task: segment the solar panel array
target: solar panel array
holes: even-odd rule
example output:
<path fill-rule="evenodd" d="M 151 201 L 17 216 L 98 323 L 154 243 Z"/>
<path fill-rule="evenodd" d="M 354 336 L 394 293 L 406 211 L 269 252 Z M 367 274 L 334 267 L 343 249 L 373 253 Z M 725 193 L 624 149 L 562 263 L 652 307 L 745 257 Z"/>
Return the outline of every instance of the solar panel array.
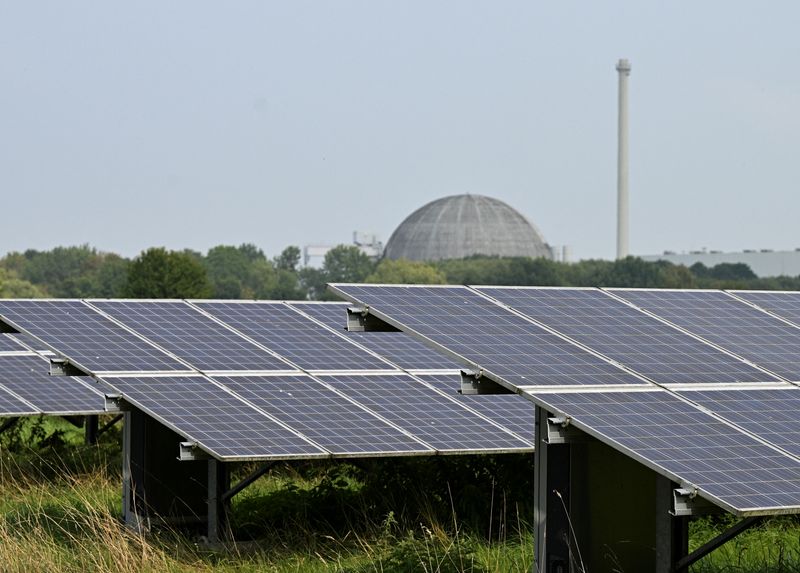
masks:
<path fill-rule="evenodd" d="M 23 335 L 0 335 L 0 416 L 14 417 L 41 414 L 70 415 L 103 413 L 105 409 L 104 395 L 90 384 L 75 378 L 61 377 L 56 378 L 49 375 L 49 361 L 42 354 L 32 351 L 21 343 L 30 341 Z"/>
<path fill-rule="evenodd" d="M 532 444 L 487 415 L 460 403 L 455 391 L 444 393 L 405 373 L 394 363 L 352 341 L 345 332 L 314 319 L 285 303 L 269 302 L 96 300 L 76 301 L 4 301 L 0 305 L 0 319 L 35 336 L 118 393 L 129 402 L 221 460 L 344 456 L 427 455 L 442 453 L 532 451 Z M 146 352 L 156 355 L 153 366 L 147 363 Z M 49 378 L 50 385 L 63 384 L 63 378 Z M 172 361 L 184 370 L 165 370 Z M 442 369 L 421 368 L 421 372 L 441 373 Z M 400 332 L 410 348 L 417 343 Z M 353 388 L 370 389 L 364 397 Z M 386 393 L 382 401 L 371 391 Z M 458 375 L 451 362 L 447 371 Z M 445 422 L 435 422 L 437 411 Z"/>
<path fill-rule="evenodd" d="M 616 361 L 629 367 L 656 382 L 664 384 L 699 383 L 774 382 L 776 378 L 608 295 L 598 289 L 567 289 L 482 287 L 477 290 Z"/>
<path fill-rule="evenodd" d="M 609 289 L 615 294 L 631 302 L 637 306 L 653 313 L 688 331 L 700 336 L 706 340 L 757 364 L 791 381 L 800 382 L 800 328 L 792 326 L 721 291 L 704 291 L 696 290 L 674 291 Z"/>
<path fill-rule="evenodd" d="M 464 287 L 434 287 L 345 285 L 342 292 L 354 302 L 364 303 L 402 325 L 402 330 L 419 335 L 462 357 L 464 361 L 489 372 L 517 386 L 540 385 L 574 385 L 643 384 L 642 380 L 616 367 L 607 361 L 549 332 L 543 328 L 491 302 Z"/>
<path fill-rule="evenodd" d="M 470 321 L 477 331 L 468 357 L 491 378 L 516 389 L 553 414 L 565 416 L 579 428 L 677 482 L 696 488 L 703 497 L 740 514 L 800 512 L 800 418 L 800 390 L 795 383 L 800 373 L 800 329 L 751 305 L 756 304 L 800 326 L 800 293 L 755 293 L 708 291 L 475 287 L 446 287 L 433 296 L 431 288 L 371 285 L 332 285 L 335 291 L 396 327 L 463 356 L 463 342 L 450 334 L 466 331 Z M 480 293 L 508 313 L 524 317 L 621 370 L 640 374 L 652 382 L 643 386 L 611 384 L 606 380 L 583 389 L 573 384 L 531 386 L 492 368 L 503 334 L 504 317 L 493 325 L 473 317 L 492 317 L 492 310 L 460 308 L 467 301 L 464 291 Z M 482 336 L 486 326 L 499 337 Z"/>
<path fill-rule="evenodd" d="M 457 370 L 464 365 L 403 332 L 354 332 L 345 330 L 347 303 L 333 303 L 291 303 L 291 306 L 305 313 L 335 330 L 343 332 L 350 338 L 359 344 L 388 359 L 404 369 L 409 370 Z"/>

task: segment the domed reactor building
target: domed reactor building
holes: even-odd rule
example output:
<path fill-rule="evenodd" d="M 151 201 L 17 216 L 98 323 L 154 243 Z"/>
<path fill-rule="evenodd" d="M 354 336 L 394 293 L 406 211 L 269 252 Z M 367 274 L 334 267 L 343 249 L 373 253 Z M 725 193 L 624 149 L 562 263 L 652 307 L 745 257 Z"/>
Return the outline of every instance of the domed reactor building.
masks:
<path fill-rule="evenodd" d="M 458 259 L 474 255 L 483 255 L 507 257 L 553 258 L 552 250 L 536 227 L 517 211 L 502 201 L 481 195 L 464 194 L 445 197 L 431 202 L 416 210 L 401 223 L 391 236 L 384 250 L 384 257 L 391 259 L 405 259 L 423 261 Z"/>

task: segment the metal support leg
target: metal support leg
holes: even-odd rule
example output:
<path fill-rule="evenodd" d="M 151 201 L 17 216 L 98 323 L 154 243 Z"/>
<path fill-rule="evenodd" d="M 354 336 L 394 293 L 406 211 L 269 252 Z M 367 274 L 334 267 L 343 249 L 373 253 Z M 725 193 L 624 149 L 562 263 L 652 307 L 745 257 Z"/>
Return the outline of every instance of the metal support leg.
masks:
<path fill-rule="evenodd" d="M 118 414 L 109 421 L 99 428 L 97 432 L 97 436 L 98 438 L 105 433 L 118 422 L 123 419 L 123 414 Z"/>
<path fill-rule="evenodd" d="M 233 487 L 224 492 L 222 496 L 222 500 L 227 503 L 230 499 L 264 475 L 276 464 L 274 462 L 270 462 L 253 472 L 245 478 L 240 481 Z"/>
<path fill-rule="evenodd" d="M 535 474 L 534 487 L 534 520 L 535 530 L 534 534 L 535 552 L 534 562 L 532 571 L 535 573 L 545 571 L 546 557 L 547 553 L 546 549 L 547 495 L 548 488 L 547 479 L 547 450 L 544 438 L 547 434 L 546 426 L 547 422 L 546 412 L 537 406 L 535 410 L 535 421 L 536 427 L 535 436 L 534 467 Z"/>
<path fill-rule="evenodd" d="M 123 423 L 122 466 L 122 515 L 123 523 L 128 527 L 138 531 L 140 528 L 140 519 L 137 510 L 136 496 L 134 490 L 135 486 L 134 482 L 131 462 L 133 453 L 132 450 L 132 435 L 133 427 L 131 422 L 132 412 L 125 412 L 123 415 L 124 419 Z"/>
<path fill-rule="evenodd" d="M 95 445 L 97 442 L 99 434 L 99 415 L 89 415 L 84 417 L 85 445 Z"/>
<path fill-rule="evenodd" d="M 227 499 L 224 494 L 229 482 L 227 468 L 225 464 L 215 459 L 209 459 L 207 462 L 208 511 L 207 518 L 207 540 L 212 543 L 220 541 L 224 536 L 225 531 L 227 527 Z"/>
<path fill-rule="evenodd" d="M 706 543 L 688 555 L 677 561 L 674 569 L 677 573 L 681 573 L 687 571 L 689 566 L 745 531 L 761 523 L 765 519 L 761 516 L 746 518 Z"/>

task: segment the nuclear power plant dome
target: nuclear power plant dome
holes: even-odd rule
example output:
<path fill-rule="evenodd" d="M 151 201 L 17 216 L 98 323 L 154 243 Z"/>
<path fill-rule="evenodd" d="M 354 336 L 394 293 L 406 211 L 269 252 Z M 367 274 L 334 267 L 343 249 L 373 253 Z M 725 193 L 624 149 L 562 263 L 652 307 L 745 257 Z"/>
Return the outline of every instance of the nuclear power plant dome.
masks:
<path fill-rule="evenodd" d="M 506 257 L 552 258 L 552 252 L 539 231 L 520 213 L 502 201 L 489 197 L 478 195 L 464 194 L 445 197 L 431 202 L 418 209 L 406 218 L 391 235 L 384 252 L 386 258 L 426 261 L 463 258 L 474 255 L 492 255 Z"/>

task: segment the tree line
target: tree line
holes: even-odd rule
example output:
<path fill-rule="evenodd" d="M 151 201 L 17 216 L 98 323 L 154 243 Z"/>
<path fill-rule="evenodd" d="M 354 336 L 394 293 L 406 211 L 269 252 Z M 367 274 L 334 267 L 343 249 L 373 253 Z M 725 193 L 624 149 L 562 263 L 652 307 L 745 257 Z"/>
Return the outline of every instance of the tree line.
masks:
<path fill-rule="evenodd" d="M 403 260 L 373 260 L 354 246 L 341 245 L 330 250 L 319 268 L 300 266 L 301 252 L 297 246 L 288 246 L 277 256 L 270 258 L 254 244 L 214 246 L 205 254 L 191 250 L 174 251 L 159 247 L 147 249 L 132 259 L 101 251 L 87 245 L 9 253 L 0 259 L 0 297 L 28 298 L 45 297 L 70 298 L 184 298 L 322 300 L 334 298 L 325 288 L 327 282 L 368 282 L 385 283 L 640 287 L 657 288 L 723 288 L 800 290 L 800 277 L 758 278 L 747 265 L 724 263 L 709 268 L 700 263 L 688 267 L 663 261 L 649 262 L 633 257 L 615 261 L 589 260 L 573 263 L 564 263 L 543 259 L 487 257 L 481 256 L 427 263 Z"/>

